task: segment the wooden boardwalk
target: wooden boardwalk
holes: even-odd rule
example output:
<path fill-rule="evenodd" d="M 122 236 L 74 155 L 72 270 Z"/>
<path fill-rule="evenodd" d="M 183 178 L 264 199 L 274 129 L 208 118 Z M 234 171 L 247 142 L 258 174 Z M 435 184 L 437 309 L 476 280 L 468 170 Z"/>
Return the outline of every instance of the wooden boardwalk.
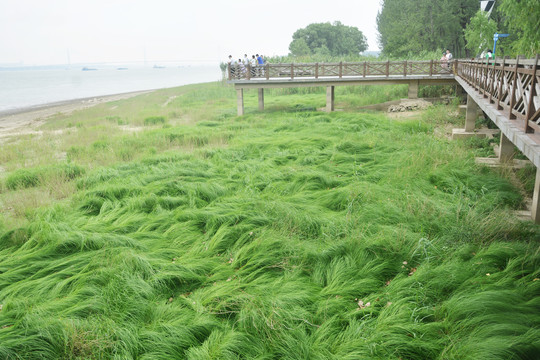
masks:
<path fill-rule="evenodd" d="M 455 137 L 483 136 L 474 128 L 479 108 L 497 125 L 501 132 L 498 163 L 512 164 L 515 147 L 526 156 L 537 169 L 531 212 L 532 220 L 540 224 L 540 72 L 538 54 L 535 59 L 506 59 L 486 60 L 454 60 L 448 65 L 433 61 L 366 62 L 348 63 L 268 64 L 259 67 L 229 66 L 228 71 L 229 82 L 234 84 L 237 94 L 237 103 L 238 115 L 244 115 L 243 89 L 258 89 L 259 101 L 259 110 L 264 110 L 264 88 L 319 86 L 327 87 L 326 110 L 333 111 L 335 101 L 334 86 L 404 84 L 409 84 L 409 98 L 418 98 L 418 85 L 454 84 L 459 85 L 467 94 L 465 129 L 455 129 Z"/>

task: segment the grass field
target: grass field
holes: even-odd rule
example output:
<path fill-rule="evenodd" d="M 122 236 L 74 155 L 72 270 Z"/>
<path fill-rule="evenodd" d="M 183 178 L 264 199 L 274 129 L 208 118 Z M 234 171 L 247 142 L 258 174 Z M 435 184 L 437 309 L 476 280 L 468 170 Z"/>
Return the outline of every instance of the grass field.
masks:
<path fill-rule="evenodd" d="M 540 350 L 540 280 L 539 226 L 518 220 L 512 213 L 523 206 L 524 196 L 530 195 L 534 168 L 518 172 L 482 168 L 474 163 L 474 155 L 484 154 L 489 145 L 486 141 L 453 142 L 443 135 L 447 124 L 463 125 L 454 105 L 438 105 L 413 118 L 392 120 L 383 113 L 359 111 L 358 106 L 407 96 L 405 87 L 337 88 L 337 112 L 324 114 L 325 90 L 279 91 L 266 92 L 266 112 L 257 112 L 257 92 L 246 92 L 246 116 L 236 117 L 234 89 L 217 83 L 168 89 L 50 119 L 42 128 L 44 134 L 17 137 L 0 145 L 0 166 L 5 170 L 1 180 L 0 207 L 0 359 L 539 359 Z"/>

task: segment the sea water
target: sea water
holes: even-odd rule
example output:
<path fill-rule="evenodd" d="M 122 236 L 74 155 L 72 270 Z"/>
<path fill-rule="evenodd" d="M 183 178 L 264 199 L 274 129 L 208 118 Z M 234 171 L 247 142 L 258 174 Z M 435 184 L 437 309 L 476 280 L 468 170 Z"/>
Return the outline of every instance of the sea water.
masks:
<path fill-rule="evenodd" d="M 48 67 L 34 68 L 0 69 L 0 112 L 20 109 L 45 104 L 69 100 L 116 94 L 135 91 L 174 87 L 189 84 L 216 81 L 220 80 L 222 76 L 219 65 L 210 65 L 175 66 L 155 67 L 141 65 L 132 67 L 98 66 L 88 67 L 92 70 L 85 70 L 81 67 Z"/>

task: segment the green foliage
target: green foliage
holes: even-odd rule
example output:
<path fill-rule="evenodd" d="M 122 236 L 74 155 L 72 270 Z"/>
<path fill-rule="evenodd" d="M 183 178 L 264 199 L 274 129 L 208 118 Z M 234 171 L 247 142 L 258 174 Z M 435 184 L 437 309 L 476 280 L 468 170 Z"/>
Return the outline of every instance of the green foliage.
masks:
<path fill-rule="evenodd" d="M 465 53 L 465 40 L 463 31 L 472 16 L 478 11 L 478 0 L 459 0 L 455 1 L 441 0 L 382 0 L 382 7 L 377 17 L 377 24 L 380 35 L 379 42 L 385 55 L 396 57 L 405 57 L 409 54 L 424 51 L 433 51 L 437 49 L 450 49 L 455 57 L 463 57 Z"/>
<path fill-rule="evenodd" d="M 29 188 L 38 186 L 43 182 L 48 180 L 48 179 L 60 177 L 64 179 L 71 180 L 79 177 L 85 173 L 85 169 L 82 167 L 72 163 L 57 165 L 33 168 L 19 169 L 14 171 L 8 175 L 5 181 L 6 188 L 12 190 Z"/>
<path fill-rule="evenodd" d="M 339 87 L 335 92 L 345 111 L 326 113 L 314 110 L 324 104 L 324 90 L 293 94 L 268 91 L 266 112 L 248 111 L 257 107 L 257 92 L 245 92 L 247 116 L 235 116 L 233 90 L 211 85 L 175 89 L 184 94 L 170 101 L 165 113 L 175 111 L 200 120 L 166 128 L 145 128 L 141 133 L 103 137 L 98 127 L 85 122 L 86 143 L 78 144 L 71 156 L 86 161 L 88 173 L 77 167 L 49 170 L 77 178 L 77 192 L 67 201 L 34 212 L 25 225 L 10 228 L 0 220 L 0 359 L 311 359 L 533 359 L 540 350 L 540 255 L 538 251 L 539 228 L 512 215 L 522 201 L 521 190 L 499 172 L 476 166 L 470 147 L 486 147 L 484 143 L 453 142 L 433 131 L 458 117 L 449 106 L 437 105 L 420 116 L 395 120 L 380 113 L 349 111 L 369 100 L 404 97 L 406 86 Z M 145 96 L 126 102 L 120 117 L 126 119 L 134 107 L 150 115 L 171 96 L 170 89 L 154 93 L 152 104 Z M 102 155 L 153 147 L 156 154 L 144 153 L 108 166 L 98 165 Z M 518 176 L 530 179 L 534 172 L 529 169 Z M 117 126 L 102 115 L 91 117 Z M 35 171 L 41 180 L 46 170 Z"/>
<path fill-rule="evenodd" d="M 500 6 L 500 11 L 505 17 L 505 22 L 511 35 L 506 41 L 512 42 L 510 46 L 514 55 L 523 55 L 532 57 L 536 54 L 540 53 L 540 33 L 538 30 L 540 27 L 540 2 L 536 0 L 503 0 Z"/>
<path fill-rule="evenodd" d="M 293 40 L 288 47 L 293 56 L 302 56 L 314 54 L 321 56 L 332 56 L 357 55 L 367 49 L 367 41 L 364 35 L 358 28 L 344 25 L 341 22 L 337 21 L 333 23 L 313 23 L 304 28 L 297 30 L 293 35 Z"/>
<path fill-rule="evenodd" d="M 490 19 L 483 11 L 478 11 L 467 26 L 465 30 L 466 47 L 469 49 L 474 56 L 479 56 L 484 51 L 488 49 L 493 49 L 493 34 L 497 32 L 497 25 L 494 20 Z"/>
<path fill-rule="evenodd" d="M 6 179 L 5 184 L 7 188 L 13 190 L 21 188 L 26 188 L 33 187 L 38 185 L 40 181 L 38 172 L 25 169 L 20 169 L 8 175 Z"/>
<path fill-rule="evenodd" d="M 144 119 L 144 125 L 151 125 L 164 124 L 166 121 L 165 117 L 161 116 L 151 116 L 153 117 L 148 117 Z"/>

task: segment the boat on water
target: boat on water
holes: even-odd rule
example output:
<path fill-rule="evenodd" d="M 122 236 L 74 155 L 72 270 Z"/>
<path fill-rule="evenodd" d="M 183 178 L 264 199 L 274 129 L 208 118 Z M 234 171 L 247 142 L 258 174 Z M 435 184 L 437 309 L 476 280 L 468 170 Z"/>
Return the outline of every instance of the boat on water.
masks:
<path fill-rule="evenodd" d="M 161 69 L 166 67 L 164 66 L 154 65 L 153 68 L 156 69 Z"/>
<path fill-rule="evenodd" d="M 82 70 L 83 71 L 95 71 L 98 69 L 94 68 L 83 67 Z"/>

